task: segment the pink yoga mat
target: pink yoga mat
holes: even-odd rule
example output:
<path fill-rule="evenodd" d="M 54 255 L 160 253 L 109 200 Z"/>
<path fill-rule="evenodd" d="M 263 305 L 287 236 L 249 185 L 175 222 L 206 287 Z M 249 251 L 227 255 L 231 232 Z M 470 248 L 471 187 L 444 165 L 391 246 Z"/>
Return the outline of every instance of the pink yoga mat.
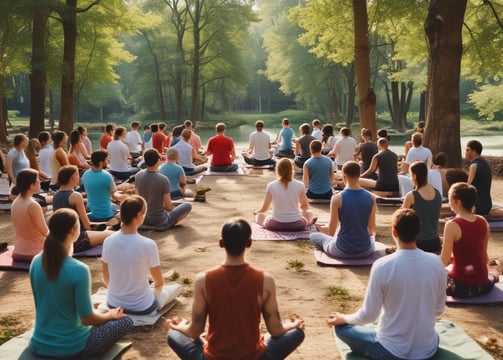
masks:
<path fill-rule="evenodd" d="M 30 263 L 16 261 L 12 259 L 12 255 L 14 247 L 13 246 L 9 246 L 7 251 L 4 252 L 0 254 L 0 270 L 7 271 L 9 270 L 28 271 L 30 266 Z"/>
<path fill-rule="evenodd" d="M 374 253 L 370 256 L 366 258 L 334 258 L 328 255 L 322 251 L 315 249 L 314 253 L 317 263 L 323 266 L 368 266 L 373 264 L 377 259 L 386 255 L 385 250 L 388 246 L 384 244 L 379 242 L 375 242 L 375 248 Z"/>
<path fill-rule="evenodd" d="M 257 224 L 254 221 L 252 224 L 252 240 L 288 240 L 305 239 L 309 239 L 310 234 L 316 231 L 316 225 L 311 225 L 307 230 L 295 232 L 280 232 L 272 231 L 268 230 Z"/>

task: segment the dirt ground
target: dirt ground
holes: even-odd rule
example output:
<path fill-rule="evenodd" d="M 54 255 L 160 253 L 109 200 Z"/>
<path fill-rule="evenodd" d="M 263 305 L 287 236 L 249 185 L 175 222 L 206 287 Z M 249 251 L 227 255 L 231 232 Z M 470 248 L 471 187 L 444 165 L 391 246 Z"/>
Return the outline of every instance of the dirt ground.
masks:
<path fill-rule="evenodd" d="M 316 264 L 311 246 L 305 241 L 255 241 L 248 253 L 248 261 L 273 275 L 276 281 L 281 317 L 285 319 L 291 314 L 296 314 L 305 319 L 306 337 L 304 342 L 288 359 L 339 359 L 331 329 L 324 322 L 331 311 L 355 311 L 361 303 L 368 279 L 369 267 L 353 267 L 345 268 L 321 267 Z M 207 203 L 193 203 L 193 211 L 185 225 L 163 233 L 149 232 L 144 234 L 156 240 L 160 251 L 163 271 L 175 270 L 179 275 L 178 281 L 184 284 L 185 289 L 180 302 L 167 316 L 190 317 L 193 280 L 196 273 L 221 263 L 224 253 L 218 246 L 219 232 L 223 221 L 230 217 L 241 216 L 252 221 L 252 211 L 260 207 L 266 183 L 275 177 L 270 170 L 254 170 L 250 176 L 217 177 L 205 176 L 200 184 L 210 186 L 213 190 L 207 194 Z M 502 306 L 447 306 L 442 318 L 451 320 L 459 325 L 475 340 L 494 336 L 503 346 L 503 324 L 501 320 Z M 34 308 L 27 272 L 0 272 L 0 291 L 1 317 L 11 316 L 20 320 L 23 327 L 29 328 L 33 325 Z M 123 354 L 122 359 L 176 359 L 175 355 L 166 344 L 166 333 L 161 320 L 151 329 L 136 330 L 125 337 L 134 343 L 131 348 Z M 378 211 L 377 240 L 391 245 L 390 227 L 391 215 L 396 208 L 381 207 Z M 14 242 L 14 235 L 9 212 L 0 212 L 0 231 L 3 241 Z M 489 257 L 503 259 L 503 233 L 492 233 L 489 245 Z M 93 279 L 93 292 L 102 286 L 100 258 L 83 260 L 90 266 Z M 319 223 L 328 223 L 329 205 L 313 205 Z M 496 203 L 503 204 L 503 181 L 500 177 L 493 184 L 493 195 Z M 497 359 L 503 359 L 501 348 L 491 354 Z M 329 288 L 338 290 L 338 295 L 330 296 Z M 262 331 L 267 331 L 262 323 Z"/>

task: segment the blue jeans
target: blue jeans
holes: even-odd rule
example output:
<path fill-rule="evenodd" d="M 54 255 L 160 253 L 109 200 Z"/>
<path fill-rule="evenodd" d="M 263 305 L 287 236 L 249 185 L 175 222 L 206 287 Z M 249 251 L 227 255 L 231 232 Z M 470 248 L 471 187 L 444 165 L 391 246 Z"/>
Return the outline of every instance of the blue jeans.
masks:
<path fill-rule="evenodd" d="M 336 241 L 337 234 L 333 237 L 320 232 L 310 234 L 310 242 L 316 249 L 321 250 L 329 255 L 333 257 L 340 258 L 363 258 L 371 256 L 373 254 L 375 247 L 375 242 L 371 236 L 371 244 L 368 250 L 358 253 L 348 253 L 344 252 L 335 246 L 332 247 L 330 253 L 328 250 L 329 246 L 332 241 Z"/>
<path fill-rule="evenodd" d="M 265 351 L 260 358 L 260 360 L 275 360 L 284 359 L 300 345 L 304 339 L 304 333 L 302 329 L 295 328 L 290 330 L 282 336 L 274 338 L 272 336 L 266 343 L 266 347 Z M 203 344 L 200 339 L 193 339 L 178 331 L 170 329 L 167 340 L 168 344 L 179 357 L 180 359 L 187 360 L 206 360 L 203 350 Z"/>
<path fill-rule="evenodd" d="M 381 345 L 376 339 L 376 329 L 363 326 L 349 325 L 334 326 L 334 331 L 337 337 L 345 343 L 351 348 L 352 352 L 358 355 L 363 356 L 369 359 L 382 360 L 401 360 L 392 354 Z"/>
<path fill-rule="evenodd" d="M 189 203 L 182 203 L 177 206 L 171 211 L 166 211 L 168 220 L 167 228 L 170 228 L 176 225 L 176 224 L 180 219 L 184 218 L 190 213 L 192 209 L 192 205 Z"/>

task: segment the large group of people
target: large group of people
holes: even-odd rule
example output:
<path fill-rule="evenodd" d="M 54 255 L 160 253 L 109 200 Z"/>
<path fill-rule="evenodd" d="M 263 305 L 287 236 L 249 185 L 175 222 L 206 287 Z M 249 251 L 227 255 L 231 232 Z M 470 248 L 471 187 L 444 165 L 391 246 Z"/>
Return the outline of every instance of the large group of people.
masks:
<path fill-rule="evenodd" d="M 445 154 L 433 155 L 422 143 L 423 135 L 418 130 L 405 145 L 404 165 L 399 176 L 397 155 L 389 147 L 390 137 L 382 131 L 375 143 L 369 129 L 362 129 L 360 143 L 350 136 L 350 128 L 342 127 L 337 137 L 331 124 L 322 125 L 318 119 L 300 126 L 300 138 L 296 137 L 286 117 L 275 142 L 263 131 L 265 123 L 258 119 L 242 157 L 250 166 L 272 166 L 278 177 L 266 185 L 262 206 L 254 212 L 255 223 L 271 231 L 300 231 L 317 228 L 310 236 L 310 244 L 335 258 L 366 258 L 374 252 L 376 225 L 377 197 L 396 194 L 400 188 L 400 176 L 408 177 L 412 188 L 403 196 L 402 207 L 393 214 L 391 232 L 396 245 L 391 254 L 376 261 L 372 267 L 363 306 L 352 314 L 333 313 L 326 322 L 354 353 L 373 359 L 398 358 L 430 358 L 438 349 L 438 335 L 434 330 L 435 318 L 444 311 L 445 296 L 472 297 L 488 293 L 499 280 L 500 264 L 490 260 L 487 248 L 489 233 L 488 219 L 503 218 L 503 209 L 493 206 L 491 198 L 491 169 L 483 157 L 481 143 L 472 139 L 466 146 L 466 159 L 471 162 L 466 178 L 452 184 L 447 177 Z M 12 259 L 31 263 L 30 278 L 36 309 L 35 331 L 29 345 L 37 356 L 83 358 L 101 353 L 133 327 L 128 315 L 148 315 L 165 305 L 164 282 L 158 248 L 153 240 L 140 234 L 141 227 L 163 231 L 182 223 L 190 214 L 192 206 L 188 201 L 174 206 L 173 201 L 195 194 L 187 186 L 187 177 L 207 170 L 224 173 L 238 170 L 234 141 L 225 134 L 226 124 L 219 123 L 204 149 L 191 121 L 187 120 L 166 135 L 164 123 L 148 126 L 139 134 L 140 123 L 134 120 L 129 132 L 123 126 L 107 125 L 100 141 L 100 149 L 93 151 L 85 128 L 79 127 L 68 135 L 62 131 L 42 132 L 32 141 L 22 134 L 14 136 L 14 146 L 6 156 L 6 169 L 15 197 L 11 209 L 16 238 Z M 245 252 L 252 244 L 250 223 L 238 218 L 226 221 L 222 228 L 219 244 L 226 251 L 223 265 L 196 275 L 191 320 L 175 318 L 166 321 L 169 345 L 181 359 L 283 359 L 300 345 L 304 338 L 304 320 L 297 317 L 281 322 L 273 277 L 245 262 Z M 84 251 L 102 244 L 103 278 L 107 291 L 108 313 L 97 313 L 91 305 L 89 267 L 72 258 L 72 253 Z M 327 200 L 330 204 L 328 225 L 316 226 L 317 218 L 310 206 L 310 200 Z M 40 196 L 42 180 L 51 182 L 53 213 L 46 222 Z M 446 192 L 454 217 L 447 221 L 442 236 L 437 232 L 443 196 Z M 261 315 L 271 336 L 266 342 L 260 332 Z M 198 340 L 209 321 L 206 343 Z M 360 326 L 377 320 L 377 329 Z M 302 171 L 302 181 L 294 179 L 295 171 Z"/>

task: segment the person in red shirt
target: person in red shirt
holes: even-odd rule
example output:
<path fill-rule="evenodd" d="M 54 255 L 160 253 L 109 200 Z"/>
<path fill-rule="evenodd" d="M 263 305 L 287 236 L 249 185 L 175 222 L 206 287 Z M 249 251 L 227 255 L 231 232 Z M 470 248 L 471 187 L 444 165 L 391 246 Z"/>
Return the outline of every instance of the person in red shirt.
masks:
<path fill-rule="evenodd" d="M 113 137 L 116 127 L 114 124 L 107 124 L 105 128 L 105 133 L 101 136 L 100 141 L 100 150 L 105 150 L 106 152 L 108 144 L 113 140 Z"/>
<path fill-rule="evenodd" d="M 233 172 L 238 170 L 238 165 L 233 162 L 236 157 L 234 143 L 232 138 L 226 136 L 225 133 L 226 125 L 223 123 L 217 123 L 215 128 L 217 133 L 217 135 L 209 139 L 206 149 L 206 155 L 212 155 L 210 170 L 217 172 Z"/>
<path fill-rule="evenodd" d="M 256 359 L 284 359 L 301 344 L 304 338 L 304 321 L 296 316 L 282 323 L 279 313 L 274 280 L 271 275 L 256 269 L 245 261 L 245 250 L 252 245 L 250 224 L 244 219 L 232 219 L 223 224 L 219 246 L 225 249 L 225 262 L 219 266 L 197 275 L 195 282 L 192 310 L 192 320 L 174 318 L 166 320 L 165 327 L 169 331 L 167 340 L 169 345 L 181 359 L 235 360 Z M 261 313 L 271 337 L 266 343 L 260 331 L 260 317 Z M 204 331 L 207 317 L 210 322 L 205 345 L 198 339 Z"/>
<path fill-rule="evenodd" d="M 162 123 L 161 123 L 157 125 L 157 129 L 154 133 L 155 128 L 151 131 L 153 132 L 152 139 L 152 147 L 156 149 L 157 149 L 160 154 L 164 154 L 165 152 L 165 147 L 169 147 L 169 144 L 167 144 L 167 137 L 164 133 L 165 127 L 166 129 L 166 124 Z"/>

